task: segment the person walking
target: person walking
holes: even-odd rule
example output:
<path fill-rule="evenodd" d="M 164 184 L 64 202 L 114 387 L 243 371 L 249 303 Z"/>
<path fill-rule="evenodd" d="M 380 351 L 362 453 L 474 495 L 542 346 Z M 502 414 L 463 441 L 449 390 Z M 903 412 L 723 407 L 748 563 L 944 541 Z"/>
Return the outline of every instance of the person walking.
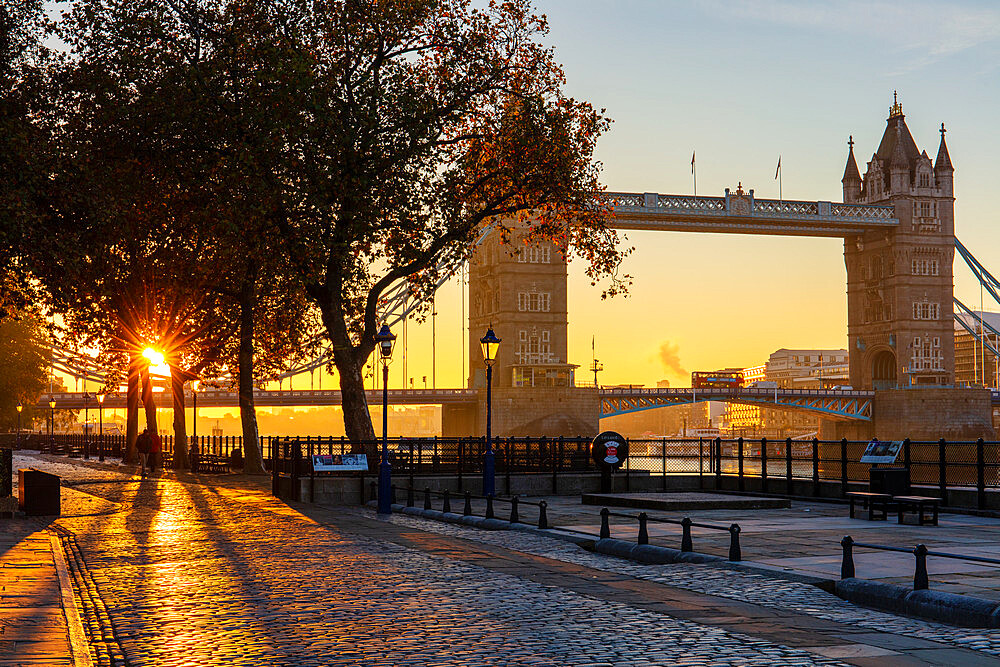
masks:
<path fill-rule="evenodd" d="M 153 444 L 152 436 L 146 428 L 139 435 L 136 440 L 136 447 L 141 468 L 141 477 L 145 479 L 147 467 L 149 460 L 149 456 L 152 450 Z"/>

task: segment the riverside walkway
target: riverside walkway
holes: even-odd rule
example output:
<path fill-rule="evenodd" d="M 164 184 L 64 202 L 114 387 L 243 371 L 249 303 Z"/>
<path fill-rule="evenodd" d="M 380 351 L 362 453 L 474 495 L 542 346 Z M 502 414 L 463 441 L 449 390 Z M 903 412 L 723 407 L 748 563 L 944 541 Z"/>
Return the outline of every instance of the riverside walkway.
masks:
<path fill-rule="evenodd" d="M 64 517 L 35 527 L 53 536 L 54 560 L 61 549 L 69 566 L 73 591 L 67 617 L 78 612 L 95 664 L 166 665 L 758 665 L 1000 665 L 1000 632 L 960 629 L 857 608 L 811 586 L 705 566 L 644 566 L 584 551 L 574 545 L 531 534 L 489 532 L 398 515 L 385 522 L 362 508 L 326 508 L 280 501 L 270 496 L 268 478 L 172 474 L 139 480 L 130 468 L 18 455 L 14 467 L 30 465 L 61 474 L 73 498 Z M 19 644 L 8 644 L 15 664 L 29 664 L 41 651 L 18 656 Z M 0 522 L 2 535 L 17 522 Z"/>

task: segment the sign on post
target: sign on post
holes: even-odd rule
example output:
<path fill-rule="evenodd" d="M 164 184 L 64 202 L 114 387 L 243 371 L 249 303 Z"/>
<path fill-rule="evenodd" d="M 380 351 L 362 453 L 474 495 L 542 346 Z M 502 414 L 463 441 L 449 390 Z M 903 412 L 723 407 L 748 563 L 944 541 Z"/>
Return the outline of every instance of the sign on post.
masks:
<path fill-rule="evenodd" d="M 327 455 L 313 455 L 312 460 L 313 470 L 317 472 L 324 471 L 368 471 L 367 454 L 329 454 Z"/>
<path fill-rule="evenodd" d="M 865 451 L 860 460 L 861 463 L 894 463 L 898 457 L 900 450 L 902 449 L 903 441 L 891 441 L 881 442 L 877 438 L 873 438 L 868 444 Z"/>

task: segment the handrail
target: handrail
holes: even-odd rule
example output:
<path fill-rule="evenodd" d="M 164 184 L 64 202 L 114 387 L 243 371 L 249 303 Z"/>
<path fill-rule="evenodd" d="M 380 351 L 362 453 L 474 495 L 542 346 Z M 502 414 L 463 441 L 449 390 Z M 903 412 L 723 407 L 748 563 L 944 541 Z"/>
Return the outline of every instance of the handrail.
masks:
<path fill-rule="evenodd" d="M 637 543 L 641 545 L 649 543 L 647 523 L 650 519 L 656 522 L 682 525 L 681 553 L 693 552 L 691 527 L 699 527 L 709 529 L 723 530 L 730 533 L 729 560 L 735 562 L 741 561 L 742 557 L 739 537 L 741 530 L 739 524 L 734 523 L 727 527 L 717 525 L 697 523 L 686 517 L 680 520 L 676 520 L 659 517 L 649 517 L 646 512 L 641 512 L 637 515 L 626 514 L 617 512 L 612 512 L 605 506 L 601 511 L 601 527 L 600 538 L 605 539 L 610 538 L 610 530 L 609 517 L 614 516 L 639 520 Z"/>
<path fill-rule="evenodd" d="M 841 541 L 843 553 L 842 558 L 841 579 L 856 577 L 856 572 L 853 557 L 853 547 L 859 547 L 883 551 L 914 554 L 915 560 L 914 581 L 913 590 L 926 590 L 929 586 L 926 559 L 928 555 L 939 557 L 1000 565 L 1000 559 L 996 559 L 978 556 L 956 554 L 928 550 L 924 544 L 918 544 L 912 548 L 907 548 L 867 543 L 855 542 L 851 536 L 847 535 Z"/>

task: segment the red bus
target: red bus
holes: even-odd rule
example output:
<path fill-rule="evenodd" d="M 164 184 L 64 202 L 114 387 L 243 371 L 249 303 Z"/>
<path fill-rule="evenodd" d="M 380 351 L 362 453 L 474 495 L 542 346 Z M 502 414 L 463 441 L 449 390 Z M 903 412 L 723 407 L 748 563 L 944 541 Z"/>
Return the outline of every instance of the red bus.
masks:
<path fill-rule="evenodd" d="M 743 387 L 744 383 L 743 373 L 739 371 L 716 371 L 712 372 L 692 372 L 692 387 L 697 389 L 700 388 L 736 388 Z"/>

